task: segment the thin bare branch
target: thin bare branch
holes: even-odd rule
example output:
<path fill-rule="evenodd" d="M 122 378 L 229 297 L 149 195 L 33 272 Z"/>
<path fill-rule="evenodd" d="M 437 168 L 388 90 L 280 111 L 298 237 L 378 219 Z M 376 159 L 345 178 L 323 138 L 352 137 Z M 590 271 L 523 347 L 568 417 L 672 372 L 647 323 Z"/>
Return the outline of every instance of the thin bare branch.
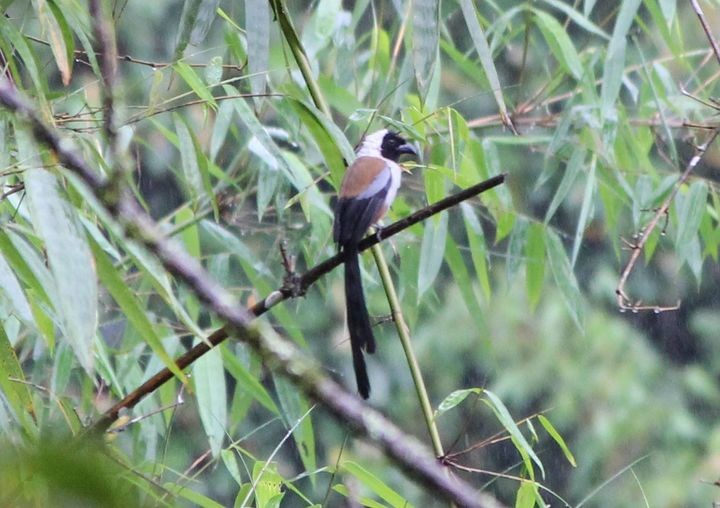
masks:
<path fill-rule="evenodd" d="M 618 306 L 622 312 L 629 310 L 633 312 L 650 311 L 657 313 L 679 309 L 680 302 L 670 306 L 650 305 L 644 304 L 639 300 L 632 300 L 626 292 L 625 288 L 627 281 L 637 262 L 647 241 L 660 222 L 661 218 L 667 215 L 670 205 L 681 187 L 688 179 L 690 175 L 700 162 L 708 147 L 712 144 L 720 132 L 717 127 L 705 143 L 697 147 L 696 152 L 690 160 L 675 186 L 638 237 L 637 242 L 627 243 L 632 253 L 628 262 L 620 278 L 615 292 Z"/>

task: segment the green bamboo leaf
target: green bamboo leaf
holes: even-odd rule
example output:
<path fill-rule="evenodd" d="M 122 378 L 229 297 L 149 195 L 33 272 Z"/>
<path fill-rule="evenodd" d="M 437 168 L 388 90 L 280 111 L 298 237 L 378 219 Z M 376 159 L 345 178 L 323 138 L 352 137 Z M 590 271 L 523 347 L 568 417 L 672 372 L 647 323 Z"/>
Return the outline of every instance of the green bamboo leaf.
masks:
<path fill-rule="evenodd" d="M 601 28 L 590 20 L 588 14 L 584 15 L 574 9 L 572 5 L 564 3 L 558 0 L 542 0 L 547 4 L 561 11 L 569 17 L 575 24 L 589 32 L 599 36 L 606 40 L 610 41 L 610 36 Z"/>
<path fill-rule="evenodd" d="M 415 0 L 413 4 L 412 13 L 413 30 L 412 35 L 412 44 L 413 60 L 416 80 L 421 97 L 425 97 L 432 77 L 434 73 L 436 61 L 438 57 L 439 35 L 439 0 Z"/>
<path fill-rule="evenodd" d="M 173 120 L 178 138 L 178 142 L 181 158 L 181 163 L 187 192 L 192 197 L 193 201 L 197 199 L 200 192 L 203 187 L 203 181 L 198 162 L 198 155 L 195 149 L 195 140 L 186 124 L 179 115 L 173 113 Z"/>
<path fill-rule="evenodd" d="M 183 482 L 182 484 L 178 484 L 167 482 L 162 485 L 163 490 L 170 492 L 175 496 L 188 500 L 191 506 L 196 506 L 202 508 L 224 508 L 224 505 L 221 504 L 201 493 L 191 489 L 188 485 Z"/>
<path fill-rule="evenodd" d="M 574 467 L 578 466 L 577 465 L 574 456 L 570 450 L 562 436 L 560 434 L 546 417 L 542 415 L 538 415 L 538 419 L 547 432 L 560 447 L 569 463 Z"/>
<path fill-rule="evenodd" d="M 72 346 L 77 358 L 88 373 L 92 375 L 93 365 L 93 346 L 97 324 L 97 305 L 98 301 L 96 275 L 94 269 L 94 262 L 86 238 L 77 218 L 76 212 L 61 195 L 57 179 L 53 174 L 43 169 L 38 168 L 42 165 L 31 163 L 38 158 L 31 150 L 31 144 L 22 131 L 17 130 L 18 147 L 22 158 L 35 168 L 26 170 L 24 181 L 34 228 L 45 245 L 49 266 L 57 287 L 58 299 L 54 303 L 61 316 L 65 336 Z"/>
<path fill-rule="evenodd" d="M 547 229 L 545 237 L 545 244 L 547 256 L 552 274 L 570 314 L 578 328 L 582 330 L 583 313 L 582 311 L 581 294 L 576 279 L 562 243 L 560 239 L 553 230 Z"/>
<path fill-rule="evenodd" d="M 202 0 L 198 9 L 198 13 L 191 31 L 190 38 L 190 44 L 197 46 L 201 44 L 205 39 L 215 17 L 220 0 Z"/>
<path fill-rule="evenodd" d="M 559 207 L 566 198 L 582 168 L 585 160 L 586 150 L 583 146 L 576 146 L 569 160 L 566 165 L 565 171 L 562 179 L 549 206 L 545 216 L 544 223 L 547 225 Z"/>
<path fill-rule="evenodd" d="M 4 256 L 0 255 L 0 294 L 6 298 L 12 309 L 14 315 L 20 320 L 27 324 L 33 324 L 33 317 L 29 302 L 15 274 Z"/>
<path fill-rule="evenodd" d="M 467 202 L 460 203 L 461 211 L 462 211 L 472 259 L 478 281 L 486 299 L 490 298 L 491 292 L 487 262 L 487 251 L 483 229 L 473 209 Z"/>
<path fill-rule="evenodd" d="M 448 221 L 448 216 L 447 212 L 442 212 L 437 216 L 438 220 L 430 220 L 425 222 L 422 244 L 421 246 L 418 279 L 418 300 L 431 287 L 437 276 L 441 267 L 445 249 Z"/>
<path fill-rule="evenodd" d="M 617 15 L 613 33 L 607 51 L 603 72 L 601 91 L 601 110 L 603 119 L 615 118 L 615 103 L 620 90 L 624 69 L 627 34 L 633 22 L 636 13 L 642 0 L 623 0 Z"/>
<path fill-rule="evenodd" d="M 535 21 L 551 51 L 560 64 L 577 80 L 582 79 L 583 69 L 579 56 L 573 44 L 564 27 L 552 16 L 545 12 L 539 10 L 533 9 L 535 16 Z"/>
<path fill-rule="evenodd" d="M 223 62 L 222 57 L 218 56 L 213 56 L 210 60 L 205 68 L 204 73 L 204 79 L 208 86 L 211 87 L 218 85 L 221 82 L 223 74 Z"/>
<path fill-rule="evenodd" d="M 106 254 L 97 243 L 91 240 L 90 245 L 92 250 L 100 280 L 120 307 L 128 321 L 168 369 L 185 384 L 187 379 L 184 373 L 180 370 L 164 347 L 160 338 L 156 333 L 153 325 L 148 318 L 146 312 L 139 304 L 136 296 L 130 289 L 120 275 Z"/>
<path fill-rule="evenodd" d="M 68 48 L 67 41 L 73 41 L 67 24 L 60 10 L 52 9 L 46 0 L 32 0 L 32 4 L 43 31 L 48 38 L 48 42 L 54 57 L 64 85 L 67 86 L 70 82 L 72 71 L 72 66 L 73 60 L 71 56 L 75 46 Z M 61 16 L 56 18 L 56 11 Z"/>
<path fill-rule="evenodd" d="M 348 16 L 348 13 L 344 12 L 341 0 L 319 0 L 313 10 L 312 15 L 307 25 L 302 34 L 302 46 L 310 61 L 316 61 L 318 52 L 330 44 L 337 27 L 341 23 L 340 19 Z"/>
<path fill-rule="evenodd" d="M 587 176 L 584 194 L 573 243 L 571 258 L 571 266 L 574 267 L 575 265 L 584 234 L 586 226 L 590 217 L 593 206 L 595 190 L 597 184 L 595 175 L 597 160 L 595 156 L 593 156 Z"/>
<path fill-rule="evenodd" d="M 33 426 L 31 417 L 34 417 L 35 411 L 33 400 L 28 385 L 24 383 L 25 377 L 21 366 L 4 328 L 0 325 L 0 391 L 13 412 L 15 417 L 28 432 Z"/>
<path fill-rule="evenodd" d="M 483 401 L 492 409 L 499 421 L 510 435 L 519 452 L 527 454 L 538 467 L 543 477 L 545 476 L 544 469 L 542 463 L 518 427 L 507 408 L 499 397 L 489 390 L 483 390 L 484 396 Z M 527 464 L 525 465 L 529 472 L 533 469 Z"/>
<path fill-rule="evenodd" d="M 234 107 L 230 101 L 222 101 L 219 107 L 216 115 L 210 142 L 210 159 L 213 163 L 216 161 L 219 152 L 226 140 L 232 122 L 234 111 Z"/>
<path fill-rule="evenodd" d="M 225 375 L 222 356 L 218 346 L 209 351 L 195 362 L 192 369 L 200 418 L 214 458 L 219 456 L 225 436 L 227 421 L 227 401 Z"/>
<path fill-rule="evenodd" d="M 671 25 L 675 17 L 677 6 L 677 0 L 659 0 L 659 4 L 667 25 L 667 27 Z"/>
<path fill-rule="evenodd" d="M 526 238 L 526 233 L 528 226 L 528 222 L 524 218 L 520 218 L 516 222 L 510 233 L 507 250 L 506 261 L 506 274 L 507 280 L 511 283 L 523 261 L 523 254 Z"/>
<path fill-rule="evenodd" d="M 296 387 L 284 378 L 278 375 L 273 375 L 276 393 L 282 409 L 285 422 L 287 429 L 295 427 L 293 434 L 305 471 L 315 471 L 317 466 L 315 447 L 315 438 L 312 420 L 309 414 L 309 404 Z"/>
<path fill-rule="evenodd" d="M 473 280 L 468 272 L 459 249 L 451 235 L 447 235 L 447 238 L 445 259 L 452 273 L 454 280 L 460 290 L 464 302 L 472 319 L 475 321 L 477 329 L 475 335 L 484 335 L 483 331 L 487 330 L 487 325 L 483 318 L 483 313 L 480 307 L 472 285 Z"/>
<path fill-rule="evenodd" d="M 238 486 L 242 486 L 242 477 L 240 472 L 235 454 L 236 453 L 234 449 L 223 449 L 221 452 L 221 457 L 225 466 L 227 470 L 238 485 Z"/>
<path fill-rule="evenodd" d="M 0 44 L 4 45 L 9 43 L 4 52 L 7 55 L 13 55 L 16 51 L 22 60 L 23 65 L 27 71 L 35 88 L 38 93 L 39 98 L 45 97 L 46 83 L 45 76 L 39 72 L 39 68 L 36 60 L 35 53 L 27 43 L 25 38 L 9 20 L 2 16 L 2 21 L 0 21 Z M 15 58 L 10 58 L 8 64 L 15 68 Z M 19 76 L 18 72 L 12 74 Z"/>
<path fill-rule="evenodd" d="M 517 491 L 516 495 L 515 508 L 534 508 L 536 505 L 536 494 L 537 488 L 534 482 L 526 481 L 522 481 Z M 543 502 L 540 506 L 544 506 Z"/>
<path fill-rule="evenodd" d="M 281 414 L 275 403 L 263 386 L 256 375 L 253 375 L 240 360 L 240 359 L 226 348 L 223 348 L 222 352 L 224 364 L 228 371 L 235 379 L 239 385 L 264 407 L 269 411 L 276 415 Z"/>
<path fill-rule="evenodd" d="M 267 76 L 269 69 L 270 45 L 271 10 L 269 2 L 265 0 L 245 0 L 246 33 L 250 89 L 253 94 L 264 94 L 266 90 Z M 256 104 L 262 99 L 258 98 L 255 99 Z"/>
<path fill-rule="evenodd" d="M 444 398 L 438 406 L 438 407 L 434 414 L 434 419 L 446 412 L 454 408 L 463 402 L 469 395 L 474 394 L 480 395 L 484 390 L 480 388 L 470 388 L 468 389 L 463 389 L 454 391 Z"/>
<path fill-rule="evenodd" d="M 707 200 L 708 190 L 706 182 L 702 180 L 695 180 L 690 186 L 686 194 L 678 194 L 676 198 L 677 213 L 677 234 L 675 242 L 676 248 L 681 254 L 682 258 L 682 252 L 697 235 L 703 217 L 707 209 Z"/>
<path fill-rule="evenodd" d="M 527 235 L 525 247 L 526 263 L 526 287 L 529 305 L 533 310 L 537 305 L 541 298 L 545 275 L 545 229 L 541 224 L 531 223 L 527 231 Z"/>
<path fill-rule="evenodd" d="M 0 251 L 14 272 L 25 284 L 30 290 L 34 291 L 35 296 L 40 298 L 42 304 L 50 304 L 51 298 L 47 295 L 54 294 L 53 282 L 50 275 L 41 259 L 37 255 L 33 256 L 30 255 L 31 249 L 16 233 L 9 233 L 0 228 Z M 24 255 L 14 244 L 10 234 L 14 235 L 15 241 L 25 244 L 26 250 Z M 51 287 L 51 293 L 46 292 L 46 286 Z M 41 273 L 36 275 L 36 271 Z"/>
<path fill-rule="evenodd" d="M 283 488 L 283 477 L 278 473 L 276 464 L 271 464 L 261 461 L 256 461 L 253 467 L 252 477 L 255 488 L 255 499 L 257 508 L 279 508 L 284 495 Z"/>
<path fill-rule="evenodd" d="M 410 506 L 409 501 L 389 486 L 382 480 L 360 465 L 351 461 L 343 461 L 341 465 L 341 470 L 352 475 L 375 494 L 392 507 L 402 508 L 406 508 Z"/>
<path fill-rule="evenodd" d="M 181 61 L 179 61 L 172 66 L 175 71 L 191 89 L 196 95 L 214 109 L 216 109 L 217 104 L 212 94 L 207 86 L 192 67 Z M 238 94 L 236 90 L 234 94 Z"/>
<path fill-rule="evenodd" d="M 304 102 L 291 97 L 285 98 L 302 119 L 304 127 L 312 137 L 324 158 L 326 167 L 330 170 L 332 183 L 338 190 L 346 167 L 354 160 L 355 154 L 353 148 L 341 130 L 315 107 Z"/>
<path fill-rule="evenodd" d="M 506 107 L 498 74 L 494 64 L 491 50 L 487 43 L 486 37 L 478 20 L 474 4 L 472 0 L 460 0 L 460 4 L 464 18 L 484 70 L 502 118 L 509 118 Z"/>
<path fill-rule="evenodd" d="M 254 112 L 248 105 L 245 99 L 240 98 L 236 99 L 230 99 L 241 120 L 248 129 L 253 137 L 250 141 L 249 145 L 267 166 L 270 169 L 274 170 L 281 169 L 286 175 L 290 175 L 291 171 L 288 167 L 282 154 L 280 149 L 264 127 L 257 118 Z M 224 88 L 227 95 L 238 96 L 239 92 L 233 87 L 225 84 Z"/>
<path fill-rule="evenodd" d="M 204 0 L 185 0 L 182 10 L 174 55 L 174 60 L 178 60 L 182 57 L 185 50 L 190 41 L 190 37 L 197 20 L 200 7 Z"/>

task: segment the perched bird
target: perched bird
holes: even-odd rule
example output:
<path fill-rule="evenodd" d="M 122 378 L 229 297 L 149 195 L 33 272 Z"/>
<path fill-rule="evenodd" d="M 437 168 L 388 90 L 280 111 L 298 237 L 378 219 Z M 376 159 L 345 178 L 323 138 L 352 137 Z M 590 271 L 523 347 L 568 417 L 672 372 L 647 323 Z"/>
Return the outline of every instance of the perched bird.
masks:
<path fill-rule="evenodd" d="M 345 254 L 345 285 L 347 320 L 358 391 L 365 400 L 369 397 L 370 387 L 363 351 L 373 354 L 376 346 L 364 297 L 360 271 L 358 245 L 370 226 L 377 223 L 384 215 L 394 200 L 401 181 L 401 169 L 397 162 L 403 154 L 418 156 L 417 149 L 396 132 L 384 129 L 365 136 L 357 151 L 357 157 L 345 173 L 335 211 L 333 233 L 334 241 Z"/>

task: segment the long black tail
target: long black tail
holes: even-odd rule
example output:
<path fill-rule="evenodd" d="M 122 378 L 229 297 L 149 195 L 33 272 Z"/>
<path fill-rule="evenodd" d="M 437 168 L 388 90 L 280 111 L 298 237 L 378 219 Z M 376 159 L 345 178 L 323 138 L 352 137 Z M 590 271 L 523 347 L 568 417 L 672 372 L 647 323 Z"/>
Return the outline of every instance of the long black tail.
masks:
<path fill-rule="evenodd" d="M 372 332 L 371 325 L 364 297 L 359 262 L 359 255 L 357 244 L 351 243 L 344 246 L 344 250 L 346 254 L 345 267 L 345 284 L 347 319 L 352 351 L 354 369 L 356 376 L 358 391 L 363 398 L 368 399 L 370 391 L 370 385 L 362 349 L 372 354 L 375 350 L 375 340 Z"/>

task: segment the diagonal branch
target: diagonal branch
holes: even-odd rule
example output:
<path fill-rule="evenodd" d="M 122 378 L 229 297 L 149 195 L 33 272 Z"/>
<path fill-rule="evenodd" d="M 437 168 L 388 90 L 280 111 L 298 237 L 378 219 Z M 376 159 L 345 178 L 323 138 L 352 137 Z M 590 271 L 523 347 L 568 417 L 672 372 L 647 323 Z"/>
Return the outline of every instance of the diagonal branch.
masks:
<path fill-rule="evenodd" d="M 625 288 L 627 281 L 635 266 L 646 243 L 662 218 L 668 214 L 669 208 L 679 190 L 688 179 L 703 157 L 707 149 L 714 141 L 720 132 L 720 128 L 715 128 L 707 141 L 696 148 L 696 152 L 687 164 L 686 168 L 667 197 L 658 209 L 653 217 L 644 229 L 638 241 L 629 245 L 632 252 L 627 264 L 621 275 L 615 292 L 618 307 L 622 311 L 629 310 L 634 312 L 651 310 L 657 313 L 667 311 L 679 309 L 680 301 L 671 306 L 645 305 L 631 300 L 627 294 Z"/>
<path fill-rule="evenodd" d="M 416 439 L 408 435 L 378 412 L 344 389 L 321 372 L 316 363 L 305 356 L 290 342 L 281 338 L 269 327 L 251 323 L 254 316 L 235 302 L 232 295 L 210 277 L 197 260 L 186 253 L 174 242 L 168 239 L 127 189 L 113 189 L 108 187 L 107 180 L 96 173 L 68 139 L 62 138 L 56 130 L 44 122 L 36 108 L 23 97 L 7 79 L 0 78 L 0 104 L 28 123 L 36 140 L 53 151 L 62 165 L 80 177 L 111 214 L 123 227 L 127 235 L 139 241 L 161 261 L 167 270 L 183 281 L 206 303 L 207 307 L 227 323 L 225 332 L 245 341 L 262 357 L 266 364 L 290 380 L 308 396 L 320 402 L 342 423 L 377 444 L 393 462 L 429 491 L 462 506 L 493 507 L 501 505 L 491 496 L 477 492 L 465 482 L 450 477 L 429 450 Z M 306 276 L 311 283 L 324 272 L 310 270 Z M 287 297 L 283 291 L 292 291 L 285 286 L 274 298 L 278 301 Z M 371 238 L 362 243 L 363 249 L 376 242 L 378 238 Z M 109 422 L 106 417 L 94 428 L 105 429 Z M 341 259 L 337 257 L 337 262 L 326 262 L 328 270 L 340 263 Z M 502 177 L 497 177 L 493 186 L 502 182 Z M 271 303 L 267 297 L 263 304 L 269 308 Z"/>

